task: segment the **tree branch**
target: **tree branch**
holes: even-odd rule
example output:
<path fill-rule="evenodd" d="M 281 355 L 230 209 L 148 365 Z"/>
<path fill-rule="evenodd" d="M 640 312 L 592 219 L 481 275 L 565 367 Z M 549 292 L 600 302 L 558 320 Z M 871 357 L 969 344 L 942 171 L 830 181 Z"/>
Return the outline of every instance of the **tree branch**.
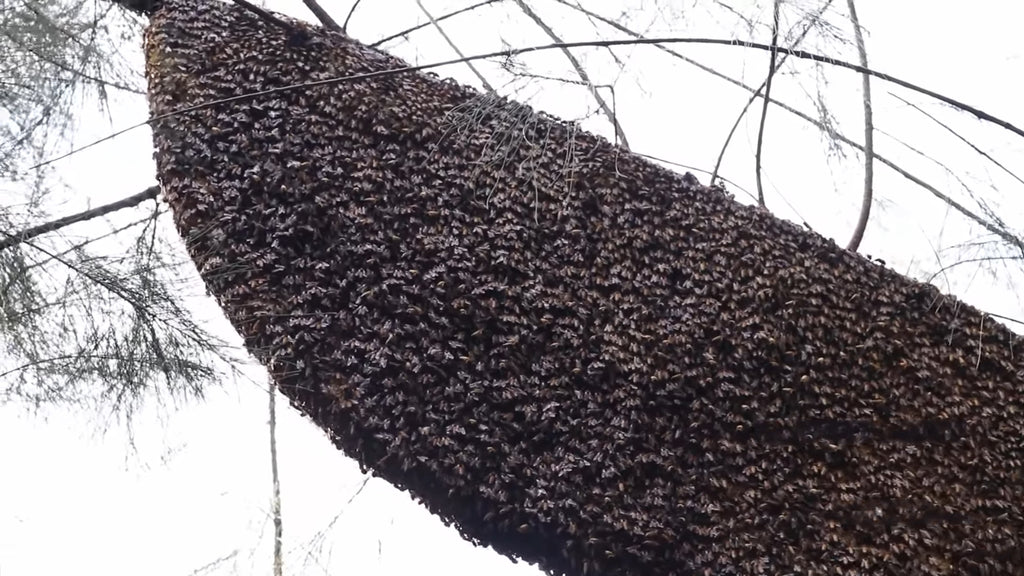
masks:
<path fill-rule="evenodd" d="M 3 233 L 7 236 L 0 239 L 0 251 L 16 246 L 44 234 L 55 231 L 76 223 L 89 220 L 123 209 L 135 206 L 147 200 L 156 198 L 160 190 L 159 186 L 152 186 L 143 191 L 109 204 L 81 212 L 29 228 L 16 233 Z"/>
<path fill-rule="evenodd" d="M 267 384 L 269 393 L 269 432 L 272 485 L 272 513 L 274 529 L 273 576 L 283 576 L 283 521 L 281 509 L 280 479 L 279 475 L 278 462 L 276 414 L 276 387 L 273 381 L 268 380 Z"/>
<path fill-rule="evenodd" d="M 361 1 L 362 0 L 355 0 L 348 13 L 342 26 L 342 32 L 347 34 L 347 29 L 350 22 L 355 12 Z"/>
<path fill-rule="evenodd" d="M 762 96 L 767 84 L 767 77 L 755 91 L 751 90 L 751 95 L 739 114 L 724 141 L 711 174 L 711 182 L 714 183 L 718 177 L 725 154 L 741 122 L 755 101 Z M 827 0 L 807 22 L 793 43 L 793 47 L 799 46 L 823 15 L 830 7 L 834 0 Z M 781 68 L 788 58 L 788 54 L 782 54 L 776 67 Z M 705 71 L 710 71 L 699 64 L 679 55 L 685 61 L 700 68 Z M 776 101 L 768 97 L 767 101 L 777 105 Z M 675 55 L 670 49 L 669 53 Z M 748 89 L 745 85 L 740 85 Z"/>
<path fill-rule="evenodd" d="M 303 0 L 303 1 L 307 7 L 316 17 L 324 27 L 333 31 L 344 33 L 344 29 L 330 16 L 330 14 L 321 7 L 316 0 Z"/>
<path fill-rule="evenodd" d="M 1002 240 L 1024 252 L 1024 240 L 984 219 L 928 183 L 877 152 L 868 153 L 863 145 L 834 130 L 829 131 L 835 139 L 882 163 L 919 187 L 924 189 L 972 221 L 978 224 Z M 654 44 L 658 49 L 699 69 L 713 76 L 745 90 L 756 96 L 760 92 L 760 88 L 755 88 L 688 57 L 669 47 L 661 44 Z M 639 40 L 644 36 L 614 21 L 580 7 L 576 7 L 564 0 L 554 0 L 583 13 Z M 781 101 L 769 98 L 773 104 L 824 131 L 826 128 L 821 121 Z M 781 53 L 787 56 L 801 51 L 782 49 Z M 873 77 L 889 76 L 868 70 Z M 1011 125 L 1010 131 L 1024 135 L 1019 129 Z M 964 111 L 970 111 L 952 104 L 954 108 Z M 995 122 L 1005 128 L 1006 121 Z M 867 70 L 863 67 L 847 64 L 862 70 Z M 924 93 L 922 89 L 917 91 Z"/>
<path fill-rule="evenodd" d="M 873 159 L 874 143 L 873 139 L 874 131 L 871 90 L 870 89 L 870 75 L 862 73 L 862 82 L 865 136 L 864 141 L 864 188 L 861 208 L 856 227 L 846 249 L 852 251 L 857 251 L 862 240 L 869 220 L 873 196 Z M 859 58 L 859 64 L 865 68 L 869 67 L 863 33 L 855 7 L 855 0 L 848 0 L 850 19 L 854 29 Z"/>
<path fill-rule="evenodd" d="M 370 47 L 377 47 L 387 42 L 407 35 L 423 28 L 431 24 L 431 22 L 426 22 L 393 34 L 369 44 Z M 448 19 L 463 13 L 469 12 L 481 7 L 499 2 L 504 0 L 484 0 L 475 4 L 446 14 L 437 18 L 435 22 L 441 22 Z"/>
<path fill-rule="evenodd" d="M 289 32 L 295 32 L 295 27 L 287 22 L 276 16 L 270 12 L 251 3 L 246 0 L 230 0 L 235 4 L 255 15 L 265 22 Z"/>
<path fill-rule="evenodd" d="M 1001 162 L 956 131 L 947 124 L 943 122 L 917 105 L 896 94 L 890 92 L 889 95 L 901 101 L 908 106 L 914 109 L 947 131 L 980 155 L 998 167 L 1005 173 L 1019 183 L 1024 185 L 1024 179 L 1009 169 Z"/>

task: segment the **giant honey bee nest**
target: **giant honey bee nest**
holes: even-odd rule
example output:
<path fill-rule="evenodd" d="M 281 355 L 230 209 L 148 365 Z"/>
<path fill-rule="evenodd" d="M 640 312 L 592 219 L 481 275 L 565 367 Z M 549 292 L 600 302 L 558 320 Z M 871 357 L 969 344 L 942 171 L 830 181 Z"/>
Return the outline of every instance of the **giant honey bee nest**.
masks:
<path fill-rule="evenodd" d="M 254 355 L 267 365 L 281 390 L 345 452 L 418 499 L 470 540 L 536 563 L 551 574 L 665 575 L 706 574 L 1024 574 L 1024 341 L 969 306 L 839 248 L 830 241 L 733 200 L 530 108 L 420 73 L 405 73 L 277 92 L 164 117 L 154 125 L 160 181 L 197 268 Z M 239 8 L 216 1 L 166 0 L 152 18 L 146 41 L 152 114 L 284 86 L 406 66 L 402 61 L 316 27 L 302 43 Z"/>

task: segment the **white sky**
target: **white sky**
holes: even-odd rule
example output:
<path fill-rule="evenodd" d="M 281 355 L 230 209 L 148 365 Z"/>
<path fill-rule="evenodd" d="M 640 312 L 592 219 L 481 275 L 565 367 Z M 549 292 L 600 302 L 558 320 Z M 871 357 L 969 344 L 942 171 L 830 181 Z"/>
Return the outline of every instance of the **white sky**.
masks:
<path fill-rule="evenodd" d="M 206 402 L 166 410 L 148 409 L 135 418 L 135 445 L 117 424 L 104 434 L 101 416 L 58 410 L 33 415 L 16 406 L 0 407 L 0 576 L 68 574 L 186 576 L 219 557 L 231 558 L 203 574 L 269 574 L 272 533 L 269 516 L 270 485 L 265 382 L 255 366 L 245 379 L 211 392 Z M 375 478 L 365 485 L 357 467 L 282 399 L 279 403 L 279 444 L 287 573 L 380 575 L 423 574 L 537 574 L 537 570 L 468 544 L 398 490 Z M 1008 1 L 859 0 L 858 11 L 869 32 L 867 43 L 872 67 L 970 103 L 1022 126 L 1024 117 L 1020 104 L 1022 53 L 1018 30 L 1024 9 Z M 648 48 L 622 49 L 628 65 L 622 73 L 610 67 L 604 51 L 592 50 L 581 53 L 596 82 L 616 82 L 616 106 L 634 151 L 708 169 L 747 94 Z M 853 226 L 861 192 L 859 158 L 851 153 L 846 162 L 827 157 L 822 137 L 779 110 L 769 111 L 765 160 L 769 207 L 786 218 L 809 221 L 816 230 L 844 245 Z M 937 250 L 979 236 L 924 193 L 881 166 L 875 170 L 878 202 L 861 251 L 884 259 L 895 269 L 922 279 L 965 254 L 957 249 Z M 61 214 L 137 192 L 155 182 L 149 132 L 139 129 L 61 163 L 62 175 L 75 192 Z M 1002 192 L 979 189 L 999 199 L 1001 217 L 1020 231 L 1024 225 L 1024 189 L 1012 186 L 968 149 L 886 94 L 897 89 L 876 80 L 873 84 L 877 125 L 967 173 L 975 184 L 992 178 Z M 451 21 L 445 27 L 468 54 L 549 41 L 511 7 Z M 973 266 L 961 266 L 936 279 L 937 286 L 989 311 L 1022 319 L 1024 307 L 1008 274 L 995 278 Z M 653 35 L 736 37 L 765 41 L 763 30 L 752 39 L 745 30 L 722 30 L 728 23 L 712 3 L 671 1 L 683 19 L 656 19 L 653 12 L 635 12 L 630 24 Z M 898 91 L 977 140 L 1009 166 L 1024 171 L 1024 145 L 1006 132 Z M 350 26 L 355 37 L 368 41 L 422 20 L 413 0 L 363 3 Z M 757 86 L 766 68 L 766 55 L 738 49 L 679 45 L 677 50 Z M 828 69 L 830 105 L 846 135 L 861 141 L 859 76 Z M 75 143 L 82 144 L 147 117 L 144 101 L 120 100 L 110 118 L 87 111 Z M 581 117 L 593 104 L 580 89 L 535 84 L 525 90 L 534 105 L 565 116 Z M 753 192 L 752 158 L 757 112 L 736 137 L 723 173 Z M 393 49 L 398 56 L 424 63 L 453 57 L 449 49 L 429 27 Z M 878 147 L 944 190 L 952 178 L 879 134 Z M 588 23 L 564 18 L 552 1 L 536 0 L 531 5 L 551 19 L 567 41 L 596 37 Z M 775 89 L 790 102 L 801 103 L 816 81 L 813 75 L 781 80 Z M 561 54 L 554 52 L 521 60 L 555 73 L 565 70 Z M 207 301 L 196 310 L 197 316 L 225 326 L 214 303 Z M 299 0 L 278 0 L 267 5 L 304 18 Z M 425 1 L 435 16 L 472 2 Z M 350 3 L 325 0 L 321 3 L 341 20 Z M 439 72 L 475 84 L 465 67 L 450 67 Z M 584 123 L 587 128 L 610 135 L 604 119 L 596 115 Z M 604 1 L 591 0 L 583 5 L 614 17 Z M 788 71 L 809 72 L 809 65 L 791 61 Z M 311 538 L 325 530 L 319 550 L 310 547 Z M 636 0 L 621 5 L 654 7 L 655 2 Z M 732 5 L 744 10 L 759 4 L 737 0 Z M 495 66 L 482 65 L 485 74 L 497 76 Z M 770 15 L 770 2 L 760 2 L 760 11 Z M 845 48 L 842 58 L 856 60 L 853 50 Z"/>

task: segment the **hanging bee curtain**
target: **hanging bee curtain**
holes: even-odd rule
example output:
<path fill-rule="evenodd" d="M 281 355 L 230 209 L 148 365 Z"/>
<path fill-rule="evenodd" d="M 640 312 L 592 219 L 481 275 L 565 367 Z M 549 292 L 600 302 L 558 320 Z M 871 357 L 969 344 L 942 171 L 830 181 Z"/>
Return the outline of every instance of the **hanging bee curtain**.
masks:
<path fill-rule="evenodd" d="M 157 160 L 163 193 L 197 268 L 251 352 L 266 365 L 281 391 L 347 454 L 417 499 L 472 541 L 538 564 L 551 574 L 1021 574 L 1024 564 L 1024 341 L 978 311 L 838 247 L 826 239 L 749 207 L 528 107 L 421 73 L 371 74 L 408 65 L 337 33 L 296 23 L 293 36 L 233 5 L 215 1 L 167 0 L 151 15 L 146 51 Z M 363 78 L 274 92 L 281 87 L 355 75 Z M 190 107 L 265 92 L 215 105 Z"/>

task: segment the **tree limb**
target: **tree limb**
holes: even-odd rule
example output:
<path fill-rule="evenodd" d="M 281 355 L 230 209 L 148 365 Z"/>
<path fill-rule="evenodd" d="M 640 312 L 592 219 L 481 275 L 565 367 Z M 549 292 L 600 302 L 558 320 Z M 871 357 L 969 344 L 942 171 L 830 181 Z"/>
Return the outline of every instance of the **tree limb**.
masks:
<path fill-rule="evenodd" d="M 251 3 L 246 0 L 230 0 L 235 4 L 255 15 L 260 19 L 272 25 L 280 28 L 289 32 L 295 32 L 295 27 L 270 12 Z"/>
<path fill-rule="evenodd" d="M 316 0 L 303 0 L 308 9 L 312 12 L 324 27 L 333 31 L 344 32 L 342 26 L 337 23 L 318 3 Z"/>
<path fill-rule="evenodd" d="M 14 233 L 4 233 L 6 237 L 0 239 L 0 251 L 23 243 L 41 235 L 61 229 L 75 223 L 89 220 L 123 209 L 135 206 L 147 200 L 156 198 L 160 190 L 160 186 L 151 186 L 143 191 L 133 195 L 114 202 L 75 214 L 54 220 Z"/>

